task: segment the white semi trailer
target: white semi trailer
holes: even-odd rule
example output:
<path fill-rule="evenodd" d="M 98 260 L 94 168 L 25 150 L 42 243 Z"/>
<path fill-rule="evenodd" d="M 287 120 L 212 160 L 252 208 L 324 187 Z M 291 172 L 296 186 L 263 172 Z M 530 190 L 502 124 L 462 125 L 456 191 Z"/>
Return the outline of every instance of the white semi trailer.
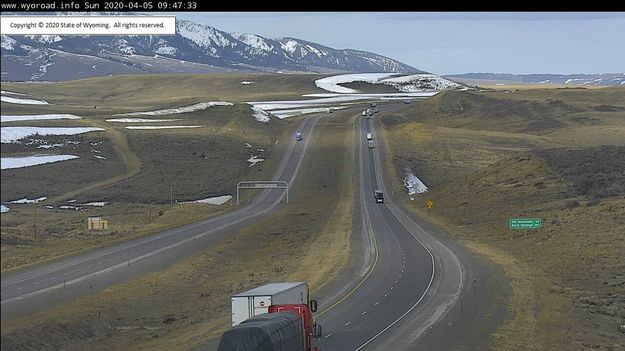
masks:
<path fill-rule="evenodd" d="M 235 326 L 251 317 L 266 313 L 268 313 L 268 309 L 270 305 L 292 304 L 309 304 L 308 286 L 306 282 L 283 282 L 281 283 L 272 283 L 263 285 L 247 291 L 242 292 L 231 297 L 232 326 Z"/>

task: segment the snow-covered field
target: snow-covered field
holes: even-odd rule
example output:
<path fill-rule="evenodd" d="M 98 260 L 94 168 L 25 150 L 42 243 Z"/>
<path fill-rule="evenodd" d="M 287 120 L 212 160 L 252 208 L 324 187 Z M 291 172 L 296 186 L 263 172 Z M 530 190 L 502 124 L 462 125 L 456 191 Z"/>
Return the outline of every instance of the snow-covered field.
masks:
<path fill-rule="evenodd" d="M 190 125 L 188 126 L 127 126 L 124 128 L 128 129 L 143 130 L 166 129 L 170 129 L 187 128 L 199 128 L 203 126 L 199 125 Z"/>
<path fill-rule="evenodd" d="M 22 98 L 18 98 L 6 96 L 2 95 L 4 96 L 0 96 L 0 101 L 3 102 L 17 104 L 24 104 L 37 105 L 48 104 L 48 102 L 44 100 L 39 100 Z"/>
<path fill-rule="evenodd" d="M 181 204 L 184 204 L 199 203 L 217 205 L 221 205 L 227 202 L 232 199 L 232 195 L 223 195 L 225 196 L 214 197 L 197 200 L 193 201 L 189 201 L 181 202 Z"/>
<path fill-rule="evenodd" d="M 316 86 L 324 90 L 339 93 L 358 93 L 358 91 L 356 90 L 341 86 L 338 84 L 359 81 L 375 84 L 382 79 L 391 76 L 393 73 L 360 73 L 356 74 L 349 74 L 333 76 L 320 79 L 315 81 Z"/>
<path fill-rule="evenodd" d="M 89 127 L 2 127 L 0 132 L 1 136 L 1 143 L 12 143 L 18 141 L 18 140 L 31 135 L 73 135 L 95 131 L 103 131 L 103 128 Z"/>
<path fill-rule="evenodd" d="M 255 165 L 256 165 L 256 163 L 264 161 L 264 159 L 260 158 L 258 158 L 258 156 L 251 155 L 249 159 L 246 161 L 250 162 L 249 168 Z"/>
<path fill-rule="evenodd" d="M 0 213 L 5 213 L 9 211 L 11 209 L 9 208 L 8 207 L 4 205 L 0 205 Z"/>
<path fill-rule="evenodd" d="M 41 115 L 0 115 L 0 122 L 28 121 L 31 120 L 42 120 L 65 119 L 78 119 L 83 118 L 72 114 L 71 114 L 45 114 Z"/>
<path fill-rule="evenodd" d="M 270 122 L 270 114 L 267 112 L 258 107 L 254 106 L 252 106 L 253 113 L 253 117 L 258 121 L 261 122 L 266 123 Z"/>
<path fill-rule="evenodd" d="M 10 203 L 17 204 L 25 204 L 38 203 L 43 201 L 47 199 L 47 198 L 48 197 L 44 196 L 42 197 L 41 197 L 30 200 L 27 198 L 25 198 L 17 200 L 10 201 Z"/>
<path fill-rule="evenodd" d="M 217 106 L 230 106 L 234 104 L 230 102 L 220 101 L 211 101 L 209 102 L 204 102 L 178 108 L 166 109 L 158 110 L 154 111 L 138 112 L 125 113 L 121 114 L 117 114 L 114 116 L 125 116 L 148 115 L 167 115 L 172 114 L 187 113 L 206 109 L 210 107 Z"/>
<path fill-rule="evenodd" d="M 428 188 L 418 177 L 413 174 L 410 170 L 406 169 L 405 176 L 403 180 L 404 184 L 407 189 L 409 195 L 414 195 L 412 194 L 427 192 Z"/>
<path fill-rule="evenodd" d="M 133 118 L 119 118 L 115 119 L 109 119 L 105 120 L 108 122 L 129 123 L 143 123 L 162 122 L 168 122 L 182 120 L 180 119 L 153 119 Z"/>
<path fill-rule="evenodd" d="M 340 84 L 355 82 L 366 82 L 372 84 L 383 84 L 392 86 L 403 92 L 414 92 L 435 91 L 461 87 L 456 83 L 432 74 L 420 74 L 400 75 L 392 73 L 360 73 L 358 74 L 349 74 L 333 76 L 319 79 L 315 81 L 316 87 L 335 93 L 359 93 L 357 90 L 341 86 Z"/>
<path fill-rule="evenodd" d="M 34 155 L 36 156 L 20 157 L 2 157 L 0 160 L 0 169 L 4 170 L 9 169 L 19 168 L 33 166 L 43 164 L 75 159 L 79 156 L 71 155 Z"/>

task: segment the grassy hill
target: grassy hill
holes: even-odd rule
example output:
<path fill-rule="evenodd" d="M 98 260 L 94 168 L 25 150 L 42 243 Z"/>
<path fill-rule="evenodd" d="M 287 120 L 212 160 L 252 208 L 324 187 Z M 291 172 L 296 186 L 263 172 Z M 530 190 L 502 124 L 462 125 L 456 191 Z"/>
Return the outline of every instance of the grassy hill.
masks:
<path fill-rule="evenodd" d="M 84 118 L 79 120 L 53 120 L 2 123 L 3 127 L 10 126 L 66 127 L 71 126 L 101 127 L 106 130 L 73 136 L 38 136 L 31 138 L 50 144 L 66 141 L 73 142 L 45 152 L 78 155 L 79 159 L 42 166 L 3 170 L 1 200 L 12 209 L 2 216 L 2 269 L 11 268 L 132 237 L 214 215 L 230 208 L 204 205 L 171 207 L 170 202 L 194 200 L 233 193 L 240 179 L 261 179 L 270 177 L 286 143 L 298 122 L 298 118 L 287 120 L 272 119 L 267 125 L 254 120 L 250 106 L 240 102 L 267 99 L 300 98 L 302 93 L 317 92 L 314 82 L 318 75 L 147 75 L 97 78 L 55 83 L 2 83 L 3 90 L 24 93 L 48 101 L 51 105 L 23 105 L 2 103 L 2 114 L 72 113 Z M 234 106 L 217 106 L 195 112 L 156 117 L 180 119 L 172 122 L 159 122 L 158 125 L 202 125 L 201 129 L 129 130 L 126 123 L 105 122 L 118 113 L 158 110 L 217 100 L 234 102 Z M 91 215 L 103 215 L 110 221 L 110 232 L 94 240 L 86 231 L 86 218 Z M 17 144 L 2 144 L 2 156 L 20 156 L 44 152 L 35 145 Z M 97 201 L 110 202 L 103 208 L 84 208 L 80 211 L 59 210 L 58 205 L 72 205 L 67 200 L 74 200 L 78 203 Z M 48 196 L 48 200 L 37 205 L 13 205 L 6 202 L 25 197 L 32 197 Z M 265 160 L 251 167 L 247 160 L 253 155 Z M 249 85 L 241 85 L 241 81 L 255 81 Z M 141 126 L 154 123 L 134 123 Z M 35 210 L 38 221 L 35 225 Z"/>
<path fill-rule="evenodd" d="M 591 349 L 614 350 L 625 347 L 621 326 L 625 313 L 625 301 L 621 292 L 625 287 L 625 264 L 623 260 L 625 224 L 625 88 L 606 88 L 602 89 L 547 89 L 510 92 L 445 92 L 430 99 L 413 103 L 407 110 L 382 116 L 380 120 L 389 150 L 387 159 L 395 180 L 394 189 L 396 193 L 406 192 L 400 181 L 407 168 L 421 178 L 430 190 L 409 200 L 408 196 L 400 196 L 400 201 L 417 213 L 426 216 L 425 201 L 430 199 L 435 203 L 430 218 L 444 227 L 477 253 L 482 254 L 501 264 L 512 281 L 512 294 L 508 308 L 511 316 L 495 335 L 494 350 L 564 350 Z M 538 231 L 512 231 L 507 228 L 509 217 L 542 217 L 544 226 Z"/>

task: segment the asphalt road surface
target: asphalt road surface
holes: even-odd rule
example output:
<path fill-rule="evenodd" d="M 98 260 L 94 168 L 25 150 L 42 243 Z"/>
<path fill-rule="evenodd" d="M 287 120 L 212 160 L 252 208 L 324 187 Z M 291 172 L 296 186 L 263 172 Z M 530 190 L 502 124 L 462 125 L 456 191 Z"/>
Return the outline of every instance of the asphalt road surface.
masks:
<path fill-rule="evenodd" d="M 33 312 L 141 275 L 166 268 L 183 258 L 218 243 L 230 233 L 244 227 L 265 216 L 284 200 L 285 190 L 262 190 L 253 201 L 230 212 L 206 220 L 116 245 L 15 272 L 1 274 L 1 319 L 5 321 L 17 316 Z M 296 177 L 305 154 L 314 126 L 323 115 L 317 114 L 304 119 L 298 129 L 303 132 L 303 141 L 290 140 L 282 161 L 273 179 L 292 182 Z"/>
<path fill-rule="evenodd" d="M 317 320 L 323 327 L 324 335 L 318 342 L 322 350 L 349 350 L 372 349 L 396 350 L 407 349 L 428 331 L 457 301 L 463 284 L 463 268 L 457 256 L 415 223 L 410 217 L 394 204 L 384 183 L 381 153 L 382 145 L 370 118 L 359 117 L 356 136 L 356 154 L 358 162 L 359 196 L 358 201 L 362 223 L 363 238 L 368 248 L 369 263 L 361 280 L 337 302 L 328 305 L 317 315 Z M 385 203 L 375 203 L 374 192 L 377 188 L 385 193 Z M 369 149 L 365 135 L 372 132 L 374 147 Z M 410 331 L 403 330 L 400 336 L 396 332 L 410 323 Z"/>

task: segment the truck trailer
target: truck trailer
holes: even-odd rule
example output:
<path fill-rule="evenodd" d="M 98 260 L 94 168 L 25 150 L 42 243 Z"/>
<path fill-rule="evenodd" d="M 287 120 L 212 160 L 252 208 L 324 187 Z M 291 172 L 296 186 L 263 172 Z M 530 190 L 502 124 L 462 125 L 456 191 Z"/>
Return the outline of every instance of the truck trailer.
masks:
<path fill-rule="evenodd" d="M 263 285 L 247 291 L 242 292 L 231 297 L 232 326 L 235 326 L 251 317 L 269 312 L 269 306 L 273 305 L 290 304 L 310 304 L 307 282 L 283 282 L 281 283 L 272 283 Z"/>
<path fill-rule="evenodd" d="M 321 351 L 315 344 L 315 339 L 322 336 L 321 326 L 313 322 L 312 314 L 308 305 L 303 304 L 270 305 L 267 313 L 252 317 L 233 327 L 222 335 L 217 351 Z"/>

